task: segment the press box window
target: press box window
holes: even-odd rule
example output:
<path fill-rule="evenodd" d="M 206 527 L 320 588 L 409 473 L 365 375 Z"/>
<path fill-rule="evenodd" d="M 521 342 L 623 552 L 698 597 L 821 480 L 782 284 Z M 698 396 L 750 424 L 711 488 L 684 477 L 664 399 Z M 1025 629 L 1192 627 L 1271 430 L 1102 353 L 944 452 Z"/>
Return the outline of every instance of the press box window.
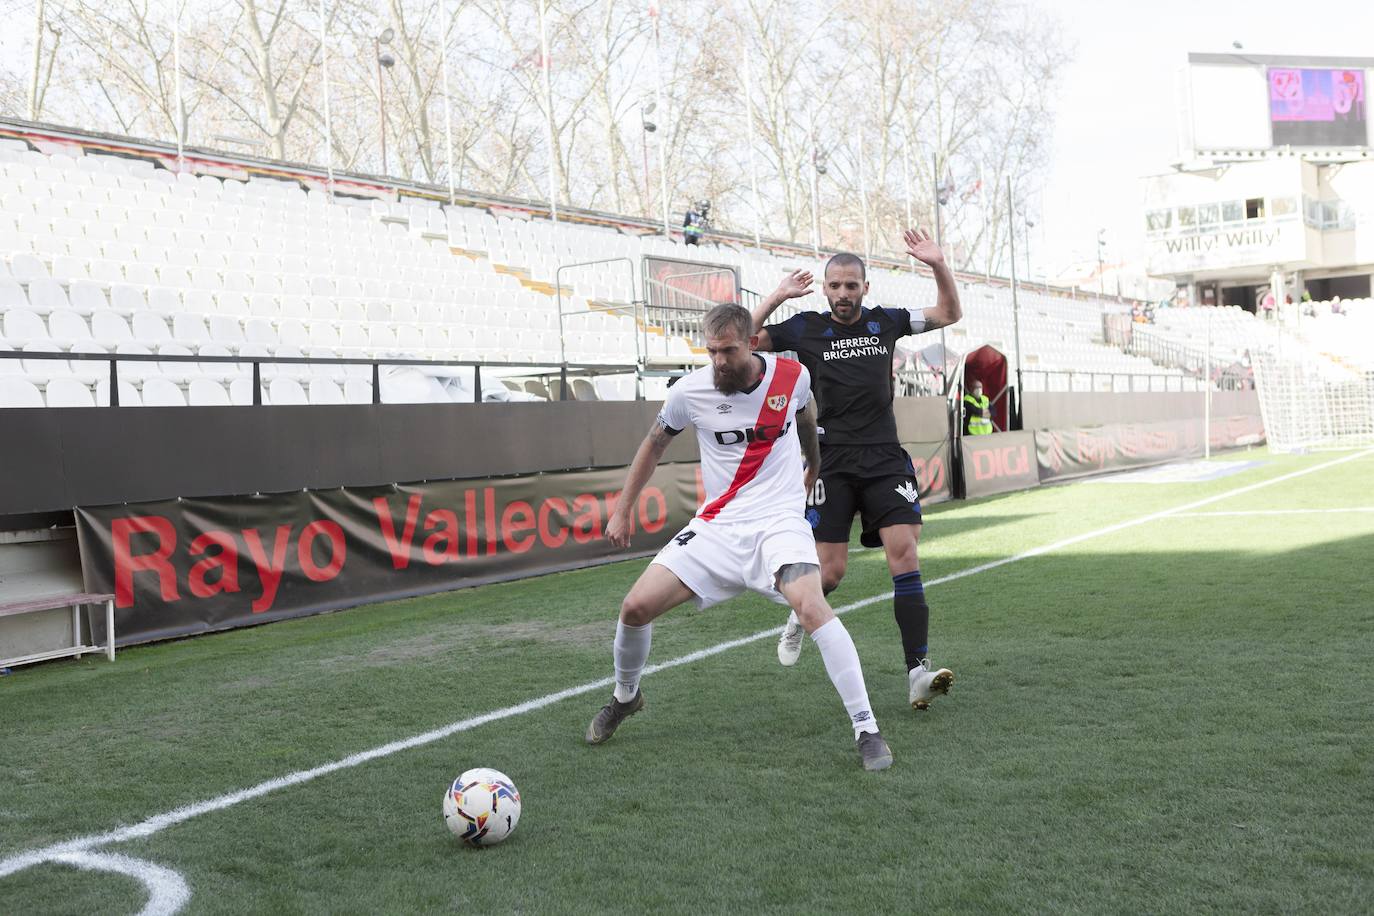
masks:
<path fill-rule="evenodd" d="M 1245 200 L 1246 220 L 1264 218 L 1264 202 L 1263 198 L 1253 198 Z"/>

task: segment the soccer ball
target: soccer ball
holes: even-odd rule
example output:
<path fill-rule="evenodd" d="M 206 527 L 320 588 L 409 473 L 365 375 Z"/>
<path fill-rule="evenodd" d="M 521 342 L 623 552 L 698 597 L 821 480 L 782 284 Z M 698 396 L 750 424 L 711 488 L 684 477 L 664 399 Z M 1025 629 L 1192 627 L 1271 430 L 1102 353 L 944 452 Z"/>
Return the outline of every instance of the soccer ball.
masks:
<path fill-rule="evenodd" d="M 448 828 L 469 846 L 487 846 L 499 843 L 508 838 L 517 826 L 521 812 L 521 796 L 510 779 L 498 770 L 480 767 L 467 770 L 455 780 L 445 793 L 443 801 L 443 815 Z"/>

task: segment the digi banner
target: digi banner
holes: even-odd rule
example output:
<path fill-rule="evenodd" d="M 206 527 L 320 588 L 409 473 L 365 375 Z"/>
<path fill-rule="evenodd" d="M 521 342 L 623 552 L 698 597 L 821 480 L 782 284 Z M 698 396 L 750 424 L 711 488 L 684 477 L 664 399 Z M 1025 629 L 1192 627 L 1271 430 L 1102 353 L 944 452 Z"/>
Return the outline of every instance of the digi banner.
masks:
<path fill-rule="evenodd" d="M 659 465 L 634 506 L 632 548 L 617 551 L 603 535 L 618 502 L 625 472 L 622 468 L 501 478 L 161 501 L 75 510 L 86 589 L 115 595 L 118 646 L 248 625 L 353 606 L 614 561 L 653 553 L 689 522 L 703 498 L 697 463 Z M 96 643 L 105 640 L 103 615 L 91 615 Z"/>
<path fill-rule="evenodd" d="M 1039 480 L 1043 482 L 1066 479 L 1114 470 L 1144 466 L 1177 459 L 1202 457 L 1204 451 L 1202 418 L 1138 424 L 1122 424 L 1063 430 L 1035 430 L 1034 437 Z M 1211 446 L 1219 449 L 1263 442 L 1263 429 L 1259 417 L 1246 415 L 1211 418 Z"/>
<path fill-rule="evenodd" d="M 1035 438 L 1031 432 L 1007 432 L 978 436 L 964 436 L 961 441 L 961 458 L 967 497 L 978 497 L 1038 486 L 1040 481 Z"/>
<path fill-rule="evenodd" d="M 1364 146 L 1368 144 L 1364 71 L 1359 69 L 1326 69 L 1270 68 L 1267 73 L 1272 141 L 1275 146 Z"/>

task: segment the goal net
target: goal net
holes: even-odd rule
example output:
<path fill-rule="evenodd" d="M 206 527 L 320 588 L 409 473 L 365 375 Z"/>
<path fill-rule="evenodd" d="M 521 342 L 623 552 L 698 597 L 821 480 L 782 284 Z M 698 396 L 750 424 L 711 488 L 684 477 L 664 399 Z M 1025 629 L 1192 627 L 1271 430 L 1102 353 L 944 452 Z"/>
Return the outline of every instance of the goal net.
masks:
<path fill-rule="evenodd" d="M 1286 341 L 1251 354 L 1266 437 L 1271 448 L 1281 451 L 1296 451 L 1353 448 L 1374 445 L 1374 367 L 1335 360 L 1306 348 L 1296 341 Z"/>

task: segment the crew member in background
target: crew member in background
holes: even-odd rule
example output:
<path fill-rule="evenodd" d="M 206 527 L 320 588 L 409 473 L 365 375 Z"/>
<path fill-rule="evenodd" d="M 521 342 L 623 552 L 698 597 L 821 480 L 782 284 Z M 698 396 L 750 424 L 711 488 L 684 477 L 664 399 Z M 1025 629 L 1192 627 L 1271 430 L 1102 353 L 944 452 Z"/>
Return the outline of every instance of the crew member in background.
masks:
<path fill-rule="evenodd" d="M 965 419 L 963 433 L 970 436 L 991 434 L 994 430 L 991 418 L 990 402 L 984 391 L 982 381 L 973 379 L 963 398 Z"/>
<path fill-rule="evenodd" d="M 947 693 L 954 674 L 946 668 L 931 669 L 928 656 L 929 615 L 916 551 L 922 522 L 918 483 L 911 460 L 899 442 L 893 404 L 892 362 L 897 339 L 954 324 L 962 315 L 956 283 L 940 249 L 927 232 L 912 228 L 903 233 L 907 254 L 929 267 L 937 287 L 936 305 L 922 310 L 863 306 L 869 288 L 864 260 L 851 253 L 836 254 L 826 264 L 822 284 L 829 312 L 800 312 L 778 324 L 762 325 L 783 301 L 811 293 L 812 274 L 795 270 L 752 313 L 760 350 L 795 351 L 810 373 L 820 412 L 820 479 L 813 489 L 807 514 L 815 536 L 825 592 L 835 589 L 845 575 L 851 526 L 857 513 L 862 521 L 861 543 L 868 547 L 883 546 L 893 585 L 893 606 L 908 670 L 908 698 L 914 709 L 926 709 L 933 695 Z M 804 629 L 792 615 L 777 645 L 780 664 L 789 666 L 797 663 Z"/>

